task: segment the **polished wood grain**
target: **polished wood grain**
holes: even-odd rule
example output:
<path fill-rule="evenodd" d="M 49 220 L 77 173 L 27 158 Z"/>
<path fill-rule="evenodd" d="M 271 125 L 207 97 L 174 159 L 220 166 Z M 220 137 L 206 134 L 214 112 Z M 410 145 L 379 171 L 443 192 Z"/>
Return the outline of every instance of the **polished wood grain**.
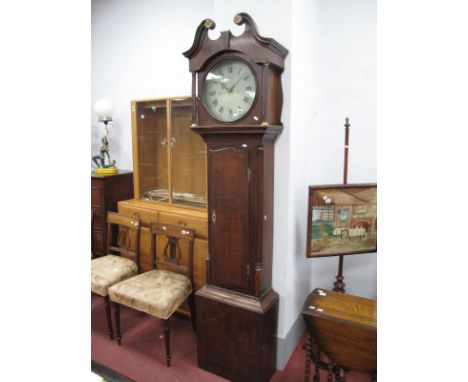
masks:
<path fill-rule="evenodd" d="M 191 214 L 187 214 L 185 210 L 179 211 L 177 213 L 161 211 L 159 213 L 159 218 L 161 222 L 193 228 L 195 231 L 196 238 L 207 240 L 208 238 L 208 224 L 207 226 L 206 212 L 203 217 L 198 217 Z M 180 213 L 183 211 L 185 213 Z"/>
<path fill-rule="evenodd" d="M 210 258 L 211 275 L 210 284 L 246 293 L 249 292 L 250 272 L 254 272 L 254 268 L 249 261 L 249 252 L 250 218 L 248 213 L 250 200 L 250 170 L 249 151 L 240 144 L 215 148 L 210 147 L 208 153 L 208 165 L 210 169 L 210 176 L 218 181 L 209 183 L 210 202 L 209 207 L 210 214 L 209 221 L 210 234 L 212 238 L 210 242 L 210 253 L 213 254 Z"/>
<path fill-rule="evenodd" d="M 377 337 L 377 304 L 375 300 L 344 294 L 323 289 L 315 289 L 308 297 L 304 304 L 302 313 L 308 330 L 322 352 L 340 367 L 347 369 L 367 372 L 376 370 L 377 366 Z"/>
<path fill-rule="evenodd" d="M 107 254 L 117 254 L 120 256 L 133 260 L 136 264 L 138 269 L 138 274 L 140 271 L 139 256 L 140 236 L 141 232 L 140 227 L 140 218 L 129 216 L 114 212 L 107 212 Z M 113 239 L 113 235 L 115 235 L 115 239 Z"/>
<path fill-rule="evenodd" d="M 221 289 L 206 286 L 196 295 L 197 321 L 203 325 L 198 330 L 198 361 L 199 367 L 222 376 L 232 381 L 269 381 L 276 370 L 276 340 L 278 305 L 278 295 L 270 289 L 262 302 L 254 299 Z"/>
<path fill-rule="evenodd" d="M 210 241 L 208 283 L 245 293 L 258 299 L 271 288 L 272 264 L 273 216 L 274 141 L 283 128 L 279 126 L 262 126 L 240 133 L 228 133 L 229 130 L 213 130 L 209 128 L 193 128 L 207 141 L 208 153 L 208 176 L 209 180 L 208 223 Z"/>
<path fill-rule="evenodd" d="M 247 13 L 239 13 L 235 18 L 237 25 L 245 25 L 245 29 L 242 35 L 236 37 L 229 31 L 222 31 L 219 39 L 211 40 L 208 36 L 208 30 L 213 29 L 215 25 L 214 21 L 210 19 L 203 20 L 197 29 L 192 47 L 182 54 L 189 59 L 189 71 L 197 74 L 198 82 L 197 86 L 192 86 L 193 92 L 197 89 L 203 89 L 204 80 L 211 68 L 221 61 L 230 58 L 236 58 L 242 60 L 248 64 L 254 74 L 259 90 L 255 103 L 250 111 L 243 118 L 229 125 L 244 125 L 281 124 L 282 98 L 283 98 L 280 78 L 284 67 L 284 61 L 289 50 L 273 39 L 261 36 L 253 19 Z M 194 102 L 194 120 L 197 125 L 204 126 L 215 126 L 221 123 L 213 118 L 206 110 L 202 102 Z"/>
<path fill-rule="evenodd" d="M 269 381 L 275 369 L 278 296 L 272 289 L 273 196 L 274 142 L 283 129 L 281 121 L 282 97 L 281 75 L 288 50 L 274 40 L 260 35 L 252 18 L 243 12 L 234 17 L 235 24 L 246 26 L 241 36 L 235 36 L 229 31 L 222 31 L 219 38 L 212 40 L 207 32 L 215 27 L 214 21 L 209 19 L 203 20 L 197 29 L 192 47 L 183 54 L 189 59 L 189 69 L 192 73 L 192 130 L 201 136 L 206 143 L 208 152 L 208 222 L 209 256 L 207 260 L 207 285 L 196 293 L 197 315 L 198 363 L 200 367 L 234 381 Z M 205 78 L 214 66 L 227 59 L 236 59 L 247 65 L 252 72 L 258 89 L 251 107 L 243 117 L 233 122 L 222 122 L 217 120 L 207 111 L 203 102 Z"/>
<path fill-rule="evenodd" d="M 104 256 L 106 252 L 107 235 L 106 224 L 107 211 L 117 211 L 117 202 L 121 200 L 129 199 L 133 197 L 133 173 L 129 171 L 119 170 L 119 174 L 106 176 L 96 175 L 93 171 L 91 174 L 91 205 L 93 217 L 92 243 L 93 251 L 95 257 Z"/>

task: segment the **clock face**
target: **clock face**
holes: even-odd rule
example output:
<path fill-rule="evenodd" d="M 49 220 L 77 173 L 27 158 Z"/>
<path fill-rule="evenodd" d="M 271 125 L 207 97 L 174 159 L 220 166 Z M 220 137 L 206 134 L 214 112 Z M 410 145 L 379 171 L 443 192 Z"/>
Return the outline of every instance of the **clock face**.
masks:
<path fill-rule="evenodd" d="M 257 92 L 257 87 L 255 77 L 249 66 L 241 60 L 233 59 L 229 59 L 216 64 L 208 73 L 204 81 L 203 101 L 206 109 L 213 118 L 225 122 L 230 122 L 235 121 L 241 118 L 252 108 Z"/>

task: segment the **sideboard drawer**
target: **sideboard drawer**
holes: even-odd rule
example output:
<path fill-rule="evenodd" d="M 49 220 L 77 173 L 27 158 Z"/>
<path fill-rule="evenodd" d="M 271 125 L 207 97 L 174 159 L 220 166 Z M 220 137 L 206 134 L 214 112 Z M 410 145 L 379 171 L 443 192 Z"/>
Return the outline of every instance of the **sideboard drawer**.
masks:
<path fill-rule="evenodd" d="M 93 240 L 94 252 L 102 256 L 106 254 L 106 247 L 104 231 L 98 230 L 95 229 L 93 233 Z"/>
<path fill-rule="evenodd" d="M 198 238 L 208 240 L 208 227 L 207 220 L 191 216 L 181 214 L 177 214 L 165 212 L 159 212 L 159 222 L 163 223 L 186 226 L 195 230 L 195 237 Z"/>
<path fill-rule="evenodd" d="M 102 187 L 98 187 L 92 186 L 91 189 L 91 205 L 97 207 L 98 207 L 102 206 L 103 202 L 102 200 L 103 198 L 102 191 Z"/>
<path fill-rule="evenodd" d="M 159 213 L 157 210 L 152 210 L 150 211 L 146 209 L 124 203 L 118 203 L 118 212 L 130 216 L 138 217 L 140 220 L 143 226 L 149 227 L 151 223 L 158 221 L 158 217 Z"/>
<path fill-rule="evenodd" d="M 92 207 L 93 215 L 94 228 L 96 229 L 103 230 L 105 229 L 106 220 L 106 216 L 104 216 L 104 212 L 102 208 L 98 207 Z"/>

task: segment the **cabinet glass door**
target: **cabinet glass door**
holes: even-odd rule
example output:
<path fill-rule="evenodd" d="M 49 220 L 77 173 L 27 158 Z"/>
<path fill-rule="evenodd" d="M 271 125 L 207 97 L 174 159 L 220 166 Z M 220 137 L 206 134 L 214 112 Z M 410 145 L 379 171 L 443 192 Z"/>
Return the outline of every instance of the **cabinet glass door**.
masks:
<path fill-rule="evenodd" d="M 165 99 L 157 101 L 139 102 L 137 106 L 136 114 L 138 153 L 139 187 L 141 199 L 163 202 L 169 202 L 168 155 L 168 150 L 167 107 Z"/>
<path fill-rule="evenodd" d="M 190 126 L 192 122 L 191 105 L 191 98 L 171 99 L 171 134 L 170 143 L 172 152 L 171 155 L 171 177 L 172 203 L 179 205 L 190 205 L 200 207 L 206 207 L 207 198 L 206 165 L 206 146 L 202 138 L 191 130 Z"/>

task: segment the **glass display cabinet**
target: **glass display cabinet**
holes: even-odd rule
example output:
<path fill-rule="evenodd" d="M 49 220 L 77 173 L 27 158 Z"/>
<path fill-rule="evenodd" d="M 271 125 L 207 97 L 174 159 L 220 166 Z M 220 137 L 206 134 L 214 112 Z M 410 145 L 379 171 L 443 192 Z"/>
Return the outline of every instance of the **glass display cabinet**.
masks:
<path fill-rule="evenodd" d="M 208 255 L 207 173 L 207 152 L 206 145 L 201 137 L 189 128 L 192 122 L 191 97 L 172 97 L 161 99 L 138 100 L 131 102 L 134 188 L 134 199 L 122 200 L 118 202 L 118 211 L 124 214 L 138 217 L 141 222 L 140 245 L 140 271 L 145 272 L 151 269 L 151 237 L 149 229 L 152 222 L 180 225 L 195 229 L 194 262 L 194 286 L 196 291 L 206 284 L 206 263 Z M 166 251 L 166 244 L 158 239 L 157 246 L 159 257 Z M 187 302 L 179 311 L 184 314 L 190 315 Z M 187 252 L 181 244 L 181 255 L 185 256 Z M 182 264 L 186 264 L 187 259 L 183 257 Z"/>
<path fill-rule="evenodd" d="M 206 146 L 202 138 L 190 130 L 191 120 L 191 97 L 186 97 L 138 101 L 132 101 L 133 148 L 134 156 L 135 188 L 135 196 L 144 200 L 177 205 L 206 208 L 207 198 L 206 163 Z"/>

